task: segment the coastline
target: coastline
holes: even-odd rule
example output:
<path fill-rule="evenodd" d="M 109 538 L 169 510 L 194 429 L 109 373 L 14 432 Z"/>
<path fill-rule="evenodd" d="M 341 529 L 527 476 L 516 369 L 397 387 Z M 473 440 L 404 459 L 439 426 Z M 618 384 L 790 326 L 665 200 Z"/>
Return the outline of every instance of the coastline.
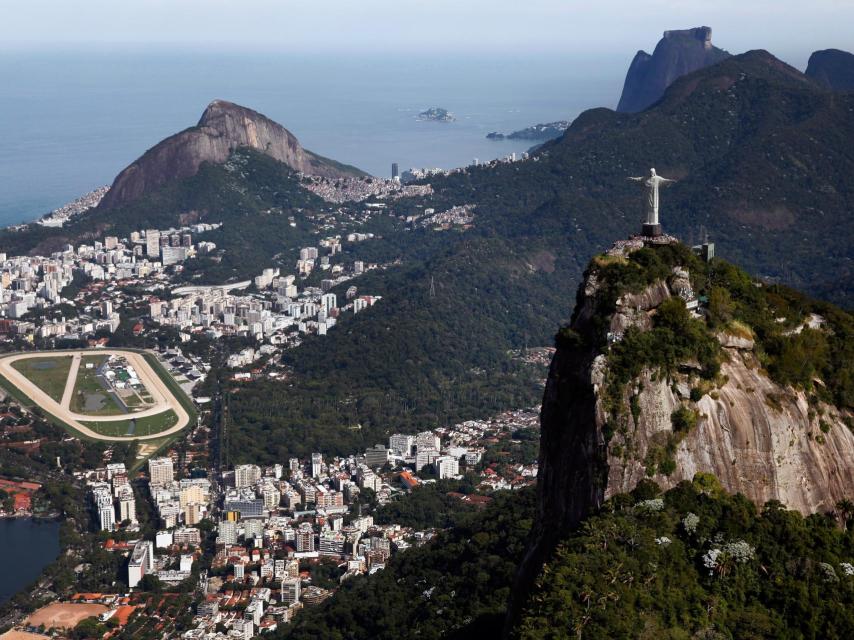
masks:
<path fill-rule="evenodd" d="M 24 520 L 29 519 L 39 523 L 56 522 L 63 522 L 62 514 L 57 511 L 53 513 L 45 515 L 41 515 L 28 512 L 21 512 L 9 514 L 4 513 L 0 513 L 0 520 Z"/>

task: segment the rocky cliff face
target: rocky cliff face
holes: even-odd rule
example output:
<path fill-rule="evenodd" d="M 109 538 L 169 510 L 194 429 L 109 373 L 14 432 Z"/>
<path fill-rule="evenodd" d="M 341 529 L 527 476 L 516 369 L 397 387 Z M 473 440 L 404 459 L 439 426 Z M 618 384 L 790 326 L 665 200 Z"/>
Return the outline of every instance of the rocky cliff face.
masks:
<path fill-rule="evenodd" d="M 334 178 L 364 174 L 357 169 L 333 162 L 304 149 L 294 135 L 282 126 L 253 110 L 223 100 L 215 100 L 209 104 L 196 126 L 166 138 L 122 171 L 116 178 L 110 190 L 101 203 L 101 209 L 108 209 L 123 205 L 174 180 L 195 176 L 203 162 L 221 164 L 227 160 L 232 151 L 240 147 L 252 147 L 302 173 Z"/>
<path fill-rule="evenodd" d="M 592 349 L 582 346 L 592 341 L 605 323 L 610 344 L 618 343 L 631 326 L 642 332 L 650 331 L 661 305 L 673 296 L 688 300 L 694 296 L 689 270 L 675 266 L 668 278 L 656 280 L 637 293 L 625 293 L 618 297 L 610 317 L 602 318 L 597 308 L 598 274 L 595 267 L 588 271 L 571 327 L 582 343 L 559 346 L 551 367 L 542 409 L 543 459 L 539 484 L 546 517 L 571 525 L 573 518 L 564 519 L 563 512 L 582 512 L 617 493 L 631 491 L 642 478 L 651 478 L 666 489 L 701 472 L 715 475 L 729 493 L 741 492 L 759 505 L 774 499 L 805 514 L 830 510 L 840 500 L 854 494 L 854 433 L 848 426 L 851 414 L 800 390 L 772 381 L 748 327 L 715 330 L 714 337 L 720 345 L 720 372 L 711 380 L 702 380 L 698 361 L 679 362 L 677 370 L 667 373 L 648 367 L 620 389 L 618 398 L 609 398 L 605 390 L 611 379 L 609 346 Z M 681 408 L 693 413 L 697 422 L 670 445 L 674 465 L 654 465 L 651 456 L 674 433 L 673 414 Z M 593 492 L 576 484 L 582 459 L 590 469 L 585 476 L 603 480 Z M 823 321 L 817 315 L 785 333 L 795 335 L 807 325 L 821 327 Z M 575 506 L 550 508 L 548 503 L 561 495 Z M 577 446 L 569 450 L 555 446 L 569 438 Z M 582 445 L 587 448 L 577 462 L 571 461 Z M 703 318 L 703 307 L 693 315 Z M 613 251 L 625 253 L 625 246 Z"/>
<path fill-rule="evenodd" d="M 721 366 L 722 383 L 695 402 L 690 400 L 691 388 L 690 373 L 681 373 L 669 380 L 647 369 L 623 397 L 627 407 L 634 401 L 636 417 L 628 415 L 629 427 L 625 434 L 618 433 L 611 439 L 607 458 L 608 478 L 604 493 L 605 500 L 617 493 L 631 491 L 642 478 L 650 477 L 664 488 L 669 488 L 700 473 L 714 474 L 728 492 L 743 494 L 759 505 L 773 499 L 805 514 L 832 510 L 837 502 L 854 494 L 854 434 L 846 427 L 843 414 L 833 406 L 822 403 L 811 406 L 804 392 L 776 384 L 764 373 L 753 349 L 753 340 L 723 334 L 719 336 L 726 360 Z M 670 416 L 684 406 L 697 413 L 697 423 L 678 444 L 674 453 L 675 467 L 667 476 L 658 471 L 650 473 L 650 454 L 663 446 L 675 430 Z M 597 397 L 596 412 L 597 431 L 601 432 L 607 414 Z M 594 390 L 602 383 L 602 370 L 593 373 Z"/>
<path fill-rule="evenodd" d="M 711 45 L 711 27 L 699 27 L 694 29 L 666 31 L 651 55 L 643 51 L 638 51 L 629 68 L 617 111 L 632 113 L 642 111 L 660 99 L 667 87 L 680 77 L 729 57 L 727 52 Z"/>
<path fill-rule="evenodd" d="M 805 74 L 817 82 L 834 91 L 854 91 L 854 54 L 836 49 L 828 49 L 814 52 L 810 57 Z"/>
<path fill-rule="evenodd" d="M 602 315 L 602 265 L 620 261 L 643 244 L 636 240 L 620 244 L 588 269 L 579 293 L 570 329 L 558 333 L 558 347 L 551 365 L 542 404 L 538 492 L 538 514 L 527 555 L 521 566 L 515 592 L 526 593 L 543 562 L 563 535 L 614 494 L 630 492 L 646 477 L 667 489 L 702 472 L 716 476 L 725 490 L 741 493 L 760 505 L 774 499 L 805 514 L 832 510 L 837 502 L 854 494 L 854 436 L 851 412 L 816 399 L 815 395 L 773 382 L 764 368 L 765 363 L 748 328 L 735 324 L 737 330 L 709 331 L 706 335 L 717 342 L 720 371 L 709 380 L 700 376 L 701 364 L 689 358 L 668 372 L 646 365 L 626 384 L 614 385 L 613 350 L 628 332 L 652 332 L 659 312 L 670 298 L 693 299 L 692 275 L 685 267 L 675 266 L 667 277 L 654 280 L 636 293 L 621 293 L 607 315 Z M 796 335 L 806 326 L 821 326 L 821 318 L 812 318 L 789 332 Z M 705 309 L 693 313 L 701 323 Z M 511 601 L 511 619 L 519 604 Z M 687 416 L 681 425 L 675 416 Z"/>

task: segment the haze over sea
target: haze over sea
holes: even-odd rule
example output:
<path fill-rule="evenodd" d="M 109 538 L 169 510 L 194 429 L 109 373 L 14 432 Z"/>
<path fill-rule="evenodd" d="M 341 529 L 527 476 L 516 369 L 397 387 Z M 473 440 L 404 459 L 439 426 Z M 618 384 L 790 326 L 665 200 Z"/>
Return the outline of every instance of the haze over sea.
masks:
<path fill-rule="evenodd" d="M 109 184 L 121 169 L 166 136 L 195 124 L 207 104 L 214 98 L 230 100 L 262 112 L 292 131 L 306 148 L 381 176 L 389 176 L 391 163 L 398 162 L 401 170 L 411 167 L 455 167 L 524 151 L 533 143 L 525 141 L 489 141 L 484 138 L 489 131 L 509 132 L 535 124 L 573 118 L 588 107 L 616 105 L 629 59 L 622 55 L 608 59 L 516 54 L 509 43 L 507 56 L 461 57 L 442 55 L 400 58 L 393 55 L 338 56 L 278 54 L 209 54 L 198 52 L 2 52 L 0 60 L 0 226 L 29 221 L 101 185 Z M 414 116 L 430 106 L 444 107 L 457 116 L 455 123 L 418 122 Z"/>

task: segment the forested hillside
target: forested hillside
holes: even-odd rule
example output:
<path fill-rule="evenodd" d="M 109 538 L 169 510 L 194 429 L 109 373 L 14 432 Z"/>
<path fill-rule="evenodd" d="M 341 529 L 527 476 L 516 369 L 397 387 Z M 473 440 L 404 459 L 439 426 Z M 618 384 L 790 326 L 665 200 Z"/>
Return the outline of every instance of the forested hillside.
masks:
<path fill-rule="evenodd" d="M 506 350 L 528 344 L 549 344 L 554 327 L 567 319 L 584 265 L 592 254 L 637 230 L 643 194 L 626 177 L 655 167 L 680 181 L 663 194 L 662 217 L 666 230 L 698 239 L 701 224 L 717 243 L 717 253 L 761 276 L 802 284 L 807 294 L 849 302 L 853 193 L 844 176 L 854 170 L 854 154 L 844 140 L 854 134 L 854 101 L 830 94 L 762 51 L 735 57 L 675 82 L 658 106 L 635 116 L 597 110 L 581 115 L 562 139 L 545 146 L 533 161 L 478 168 L 432 180 L 434 196 L 397 207 L 431 206 L 438 210 L 466 203 L 477 203 L 474 228 L 462 234 L 433 234 L 423 231 L 393 234 L 363 251 L 402 258 L 402 266 L 365 281 L 385 297 L 379 306 L 321 340 L 313 340 L 287 356 L 296 373 L 288 394 L 275 397 L 264 385 L 242 390 L 232 405 L 242 426 L 234 441 L 250 447 L 258 432 L 287 449 L 317 443 L 335 444 L 321 433 L 342 433 L 341 445 L 371 445 L 394 429 L 420 429 L 538 396 L 515 376 Z M 436 297 L 428 296 L 431 276 L 435 282 Z M 310 398 L 323 394 L 322 406 Z"/>
<path fill-rule="evenodd" d="M 698 477 L 660 495 L 652 483 L 643 484 L 630 496 L 615 496 L 600 514 L 589 518 L 560 545 L 553 558 L 544 566 L 514 637 L 529 639 L 541 638 L 738 639 L 848 638 L 854 634 L 854 541 L 850 503 L 840 504 L 836 514 L 817 514 L 805 518 L 772 502 L 759 509 L 743 497 L 724 494 L 713 477 Z"/>
<path fill-rule="evenodd" d="M 649 481 L 630 494 L 617 495 L 566 538 L 543 570 L 512 638 L 586 638 L 711 639 L 848 638 L 854 631 L 854 522 L 850 505 L 841 503 L 835 514 L 804 517 L 772 502 L 759 509 L 743 497 L 724 494 L 713 477 L 700 476 L 663 494 Z M 515 565 L 520 559 L 534 512 L 532 491 L 496 494 L 492 503 L 482 512 L 461 512 L 455 516 L 454 527 L 427 545 L 399 555 L 380 573 L 346 581 L 336 596 L 317 608 L 307 609 L 275 636 L 290 639 L 308 638 L 357 639 L 498 637 L 501 629 Z"/>
<path fill-rule="evenodd" d="M 234 425 L 229 446 L 232 457 L 273 461 L 289 455 L 305 455 L 316 449 L 345 454 L 385 440 L 392 431 L 412 431 L 485 415 L 510 407 L 532 406 L 540 401 L 542 371 L 511 358 L 510 349 L 551 343 L 553 327 L 568 319 L 568 301 L 574 296 L 575 283 L 547 264 L 548 271 L 532 266 L 529 255 L 541 252 L 540 243 L 509 243 L 499 238 L 469 238 L 462 236 L 432 248 L 436 255 L 406 262 L 403 266 L 358 280 L 359 288 L 384 296 L 378 304 L 341 324 L 325 336 L 314 337 L 284 357 L 295 373 L 283 388 L 282 382 L 261 382 L 241 386 L 229 399 Z"/>

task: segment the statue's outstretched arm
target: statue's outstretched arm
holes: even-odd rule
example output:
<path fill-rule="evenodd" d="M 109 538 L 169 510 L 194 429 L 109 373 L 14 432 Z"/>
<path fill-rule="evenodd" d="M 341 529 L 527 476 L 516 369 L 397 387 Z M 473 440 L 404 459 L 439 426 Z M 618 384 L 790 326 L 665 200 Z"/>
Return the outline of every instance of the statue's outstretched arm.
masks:
<path fill-rule="evenodd" d="M 661 178 L 661 182 L 665 184 L 670 184 L 675 183 L 678 181 L 674 179 Z"/>
<path fill-rule="evenodd" d="M 645 180 L 645 178 L 643 177 L 628 177 L 627 180 L 635 181 L 637 182 Z"/>

